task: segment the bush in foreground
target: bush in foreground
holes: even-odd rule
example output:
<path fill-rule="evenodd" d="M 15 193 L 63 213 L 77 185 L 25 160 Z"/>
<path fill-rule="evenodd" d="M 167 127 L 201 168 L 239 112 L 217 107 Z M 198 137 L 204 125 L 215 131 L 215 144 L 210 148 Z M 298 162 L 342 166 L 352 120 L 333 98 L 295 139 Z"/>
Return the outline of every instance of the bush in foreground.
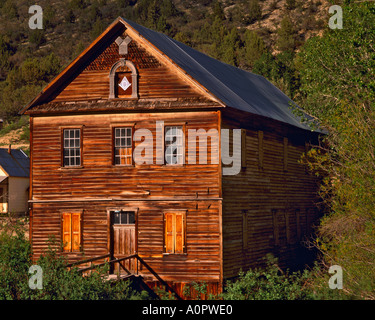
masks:
<path fill-rule="evenodd" d="M 29 267 L 33 264 L 31 260 L 31 248 L 29 242 L 25 239 L 23 230 L 19 223 L 4 225 L 0 235 L 0 299 L 15 300 L 124 300 L 145 299 L 149 298 L 146 292 L 139 292 L 133 289 L 129 281 L 123 281 L 113 282 L 104 280 L 104 276 L 107 274 L 108 268 L 99 268 L 90 274 L 84 277 L 74 268 L 69 270 L 65 267 L 66 263 L 65 259 L 57 254 L 57 251 L 51 247 L 35 264 L 39 265 L 43 271 L 42 289 L 30 289 L 29 284 Z"/>

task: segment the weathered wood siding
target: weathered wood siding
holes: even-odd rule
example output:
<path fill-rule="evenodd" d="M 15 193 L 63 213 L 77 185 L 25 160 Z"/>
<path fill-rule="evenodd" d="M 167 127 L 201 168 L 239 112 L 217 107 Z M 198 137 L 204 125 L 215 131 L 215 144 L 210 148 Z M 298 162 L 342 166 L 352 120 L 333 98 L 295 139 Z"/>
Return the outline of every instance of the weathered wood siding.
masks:
<path fill-rule="evenodd" d="M 97 100 L 108 99 L 109 95 L 109 75 L 112 65 L 123 58 L 134 63 L 138 73 L 138 93 L 140 99 L 154 99 L 184 97 L 196 97 L 200 96 L 199 92 L 184 80 L 167 64 L 157 59 L 140 44 L 133 40 L 129 44 L 127 55 L 119 55 L 118 46 L 115 42 L 108 44 L 108 47 L 88 64 L 80 74 L 71 81 L 53 101 L 70 101 Z M 121 36 L 125 39 L 126 33 Z"/>
<path fill-rule="evenodd" d="M 157 113 L 102 115 L 39 117 L 35 117 L 33 126 L 32 193 L 33 199 L 59 199 L 73 197 L 121 197 L 127 192 L 139 192 L 150 191 L 150 197 L 219 197 L 219 187 L 218 164 L 201 165 L 197 154 L 197 164 L 188 164 L 180 166 L 162 165 L 156 165 L 156 121 L 164 121 L 165 126 L 173 124 L 185 124 L 186 134 L 189 129 L 218 129 L 218 112 L 185 113 Z M 133 124 L 135 129 L 148 129 L 153 133 L 154 152 L 153 165 L 115 166 L 113 162 L 112 128 L 124 126 Z M 82 156 L 83 168 L 62 168 L 61 163 L 61 129 L 67 127 L 79 127 L 83 125 L 82 134 L 83 145 Z M 188 151 L 188 142 L 185 138 L 185 147 Z M 135 142 L 135 147 L 144 142 Z M 210 160 L 210 148 L 207 156 Z"/>
<path fill-rule="evenodd" d="M 222 177 L 223 193 L 223 278 L 237 277 L 239 271 L 263 264 L 265 256 L 270 253 L 277 257 L 282 266 L 290 266 L 306 257 L 306 252 L 301 251 L 300 241 L 307 232 L 310 224 L 316 219 L 317 214 L 314 203 L 317 199 L 316 194 L 316 180 L 306 172 L 305 168 L 299 161 L 305 149 L 304 137 L 292 136 L 286 137 L 271 131 L 263 131 L 246 128 L 246 134 L 245 153 L 246 167 L 236 176 L 227 175 Z M 239 122 L 223 117 L 223 128 L 241 128 Z M 242 124 L 242 128 L 247 127 Z"/>
<path fill-rule="evenodd" d="M 137 208 L 136 236 L 137 252 L 161 276 L 169 281 L 186 281 L 195 280 L 218 281 L 220 277 L 221 245 L 220 212 L 220 164 L 198 164 L 199 154 L 197 153 L 197 164 L 187 164 L 179 166 L 161 165 L 135 165 L 127 167 L 113 165 L 112 127 L 134 124 L 135 129 L 149 129 L 154 135 L 154 164 L 156 160 L 155 121 L 164 120 L 164 125 L 175 124 L 184 124 L 186 133 L 190 129 L 218 129 L 219 120 L 219 112 L 143 113 L 33 117 L 31 126 L 32 146 L 31 172 L 32 188 L 31 238 L 35 259 L 48 247 L 48 238 L 52 235 L 61 242 L 61 213 L 82 211 L 82 253 L 63 253 L 70 260 L 82 259 L 109 253 L 109 229 L 108 210 L 112 208 Z M 174 255 L 163 254 L 163 212 L 171 209 L 186 210 L 186 254 Z M 61 129 L 67 126 L 71 127 L 82 126 L 82 168 L 61 168 Z M 188 142 L 185 138 L 185 146 L 188 151 Z M 210 159 L 211 147 L 207 157 Z M 216 144 L 212 150 L 218 150 Z M 142 142 L 135 142 L 136 146 Z"/>
<path fill-rule="evenodd" d="M 82 210 L 82 252 L 76 253 L 62 253 L 71 261 L 103 255 L 109 252 L 108 234 L 109 222 L 107 216 L 107 210 L 113 207 L 128 209 L 139 208 L 136 224 L 137 252 L 165 281 L 220 281 L 220 244 L 219 211 L 220 202 L 216 200 L 206 201 L 104 201 L 82 202 L 46 203 L 34 203 L 32 215 L 32 245 L 35 259 L 47 249 L 49 238 L 54 237 L 60 243 L 62 237 L 61 216 L 62 212 Z M 179 255 L 163 254 L 163 211 L 170 209 L 186 209 L 186 254 Z M 141 273 L 148 274 L 147 269 L 140 269 Z"/>
<path fill-rule="evenodd" d="M 29 178 L 19 177 L 8 177 L 8 201 L 9 212 L 14 213 L 20 213 L 25 214 L 28 210 L 28 196 L 29 182 Z"/>

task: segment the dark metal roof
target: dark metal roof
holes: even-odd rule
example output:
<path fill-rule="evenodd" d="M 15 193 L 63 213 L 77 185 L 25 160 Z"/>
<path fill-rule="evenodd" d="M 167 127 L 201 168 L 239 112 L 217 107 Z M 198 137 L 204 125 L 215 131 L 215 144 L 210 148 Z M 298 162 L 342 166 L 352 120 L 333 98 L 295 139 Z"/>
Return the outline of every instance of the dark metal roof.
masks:
<path fill-rule="evenodd" d="M 29 177 L 29 157 L 21 150 L 11 149 L 11 153 L 8 153 L 8 148 L 0 148 L 0 165 L 6 172 L 9 176 L 14 177 Z"/>
<path fill-rule="evenodd" d="M 300 119 L 291 110 L 292 106 L 299 108 L 296 104 L 281 91 L 270 82 L 262 76 L 251 73 L 219 61 L 208 56 L 196 50 L 161 33 L 149 29 L 126 19 L 122 18 L 127 24 L 167 56 L 226 105 L 230 107 L 283 122 L 306 130 L 312 130 L 308 126 L 300 122 Z"/>

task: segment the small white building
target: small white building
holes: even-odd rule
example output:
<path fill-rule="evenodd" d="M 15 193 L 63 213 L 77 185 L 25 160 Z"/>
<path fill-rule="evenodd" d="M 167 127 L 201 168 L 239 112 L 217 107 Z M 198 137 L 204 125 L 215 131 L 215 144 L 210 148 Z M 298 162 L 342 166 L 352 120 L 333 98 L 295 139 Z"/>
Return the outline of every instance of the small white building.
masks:
<path fill-rule="evenodd" d="M 29 175 L 29 158 L 22 150 L 12 149 L 10 145 L 9 148 L 0 148 L 0 214 L 5 214 L 9 213 L 17 215 L 23 215 L 27 214 L 28 210 Z"/>

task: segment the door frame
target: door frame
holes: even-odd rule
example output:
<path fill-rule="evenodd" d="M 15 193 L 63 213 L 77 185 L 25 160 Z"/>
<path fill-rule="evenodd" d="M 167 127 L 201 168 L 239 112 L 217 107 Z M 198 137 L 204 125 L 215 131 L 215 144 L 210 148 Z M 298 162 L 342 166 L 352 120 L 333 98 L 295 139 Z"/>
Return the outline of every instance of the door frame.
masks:
<path fill-rule="evenodd" d="M 134 238 L 135 244 L 135 253 L 138 253 L 138 212 L 138 208 L 134 207 L 130 207 L 122 206 L 120 207 L 113 207 L 107 208 L 107 251 L 109 255 L 110 253 L 110 258 L 112 261 L 113 257 L 113 241 L 112 232 L 113 234 L 112 225 L 112 221 L 111 212 L 114 211 L 131 211 L 135 213 L 135 240 Z"/>

